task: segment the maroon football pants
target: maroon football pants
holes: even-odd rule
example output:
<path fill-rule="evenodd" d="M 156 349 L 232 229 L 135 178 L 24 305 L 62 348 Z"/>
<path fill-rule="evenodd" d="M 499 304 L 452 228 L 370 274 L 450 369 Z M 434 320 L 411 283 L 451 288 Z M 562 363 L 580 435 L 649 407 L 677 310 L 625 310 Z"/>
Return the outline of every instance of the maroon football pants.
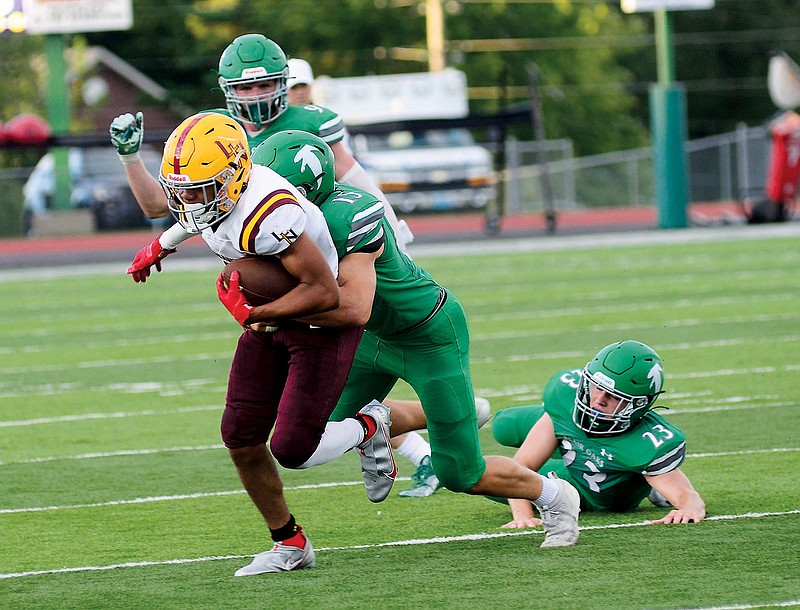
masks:
<path fill-rule="evenodd" d="M 231 449 L 266 443 L 272 431 L 270 450 L 278 463 L 287 468 L 296 468 L 308 460 L 318 446 L 328 420 L 342 392 L 364 328 L 331 329 L 300 327 L 286 327 L 270 333 L 247 330 L 241 335 L 232 361 L 225 407 L 221 424 L 221 435 L 225 446 Z"/>

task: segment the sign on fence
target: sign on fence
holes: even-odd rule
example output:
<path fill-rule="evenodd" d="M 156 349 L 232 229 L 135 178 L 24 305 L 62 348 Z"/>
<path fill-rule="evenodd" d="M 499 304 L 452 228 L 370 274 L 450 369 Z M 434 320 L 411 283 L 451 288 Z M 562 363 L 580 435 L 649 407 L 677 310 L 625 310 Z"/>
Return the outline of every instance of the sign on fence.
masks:
<path fill-rule="evenodd" d="M 696 10 L 709 9 L 714 7 L 714 0 L 621 0 L 621 8 L 624 13 L 647 12 L 653 12 L 657 10 L 664 9 L 668 11 L 681 10 Z"/>
<path fill-rule="evenodd" d="M 24 14 L 27 33 L 35 34 L 71 33 L 126 30 L 131 28 L 133 24 L 132 0 L 22 0 L 22 10 Z"/>

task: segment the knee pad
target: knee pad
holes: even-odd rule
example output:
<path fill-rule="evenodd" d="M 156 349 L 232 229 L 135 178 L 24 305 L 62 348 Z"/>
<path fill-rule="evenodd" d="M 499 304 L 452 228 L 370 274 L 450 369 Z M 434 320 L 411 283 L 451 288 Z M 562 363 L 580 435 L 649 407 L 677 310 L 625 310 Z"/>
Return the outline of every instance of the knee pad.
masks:
<path fill-rule="evenodd" d="M 280 466 L 289 469 L 297 469 L 309 459 L 313 453 L 313 450 L 310 451 L 291 443 L 276 443 L 274 437 L 270 444 L 270 450 L 273 456 Z"/>

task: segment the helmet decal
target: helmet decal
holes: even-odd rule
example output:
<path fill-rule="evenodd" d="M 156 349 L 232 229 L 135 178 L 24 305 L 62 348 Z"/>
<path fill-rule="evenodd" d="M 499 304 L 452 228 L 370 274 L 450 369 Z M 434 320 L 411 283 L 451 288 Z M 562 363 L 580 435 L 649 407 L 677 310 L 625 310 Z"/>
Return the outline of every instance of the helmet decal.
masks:
<path fill-rule="evenodd" d="M 224 143 L 218 139 L 214 142 L 220 149 L 225 156 L 225 157 L 229 159 L 238 157 L 242 152 L 244 148 L 240 142 L 233 142 L 229 140 Z"/>
<path fill-rule="evenodd" d="M 257 67 L 249 68 L 245 68 L 242 72 L 241 77 L 243 78 L 263 76 L 267 76 L 267 71 L 262 65 Z"/>
<path fill-rule="evenodd" d="M 307 132 L 290 130 L 278 132 L 270 136 L 254 149 L 252 159 L 254 163 L 265 165 L 286 179 L 301 192 L 310 201 L 320 205 L 326 200 L 335 189 L 335 162 L 333 153 L 328 145 L 320 137 Z"/>
<path fill-rule="evenodd" d="M 662 388 L 663 382 L 663 371 L 662 367 L 660 363 L 655 363 L 648 373 L 647 378 L 650 379 L 650 386 L 652 393 L 656 394 L 660 393 Z"/>
<path fill-rule="evenodd" d="M 294 157 L 294 161 L 300 163 L 301 168 L 301 172 L 306 171 L 307 166 L 317 178 L 316 182 L 319 187 L 322 181 L 322 165 L 319 158 L 315 153 L 315 149 L 305 143 L 299 150 Z"/>
<path fill-rule="evenodd" d="M 610 389 L 614 389 L 616 383 L 614 379 L 608 376 L 601 371 L 597 371 L 593 376 L 596 382 L 609 388 Z"/>

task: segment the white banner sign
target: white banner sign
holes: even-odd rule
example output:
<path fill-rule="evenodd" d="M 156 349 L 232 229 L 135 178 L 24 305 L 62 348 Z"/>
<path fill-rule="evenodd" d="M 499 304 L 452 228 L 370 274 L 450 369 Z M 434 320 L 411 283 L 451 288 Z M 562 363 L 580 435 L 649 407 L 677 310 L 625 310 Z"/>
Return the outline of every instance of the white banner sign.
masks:
<path fill-rule="evenodd" d="M 27 26 L 26 31 L 31 34 L 68 33 L 127 30 L 133 26 L 132 0 L 21 0 Z"/>
<path fill-rule="evenodd" d="M 621 0 L 621 8 L 624 13 L 647 12 L 653 12 L 660 9 L 664 9 L 668 11 L 683 10 L 697 10 L 710 9 L 714 7 L 714 0 Z"/>

